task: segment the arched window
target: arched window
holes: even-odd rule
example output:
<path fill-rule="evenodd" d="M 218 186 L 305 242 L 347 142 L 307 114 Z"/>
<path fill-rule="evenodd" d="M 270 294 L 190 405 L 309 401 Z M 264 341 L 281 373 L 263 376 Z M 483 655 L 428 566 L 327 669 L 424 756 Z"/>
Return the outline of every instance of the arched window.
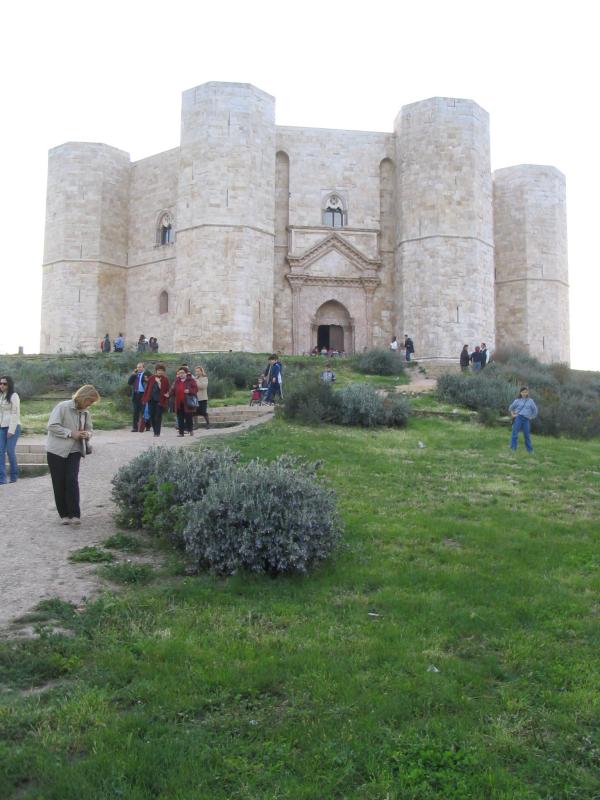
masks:
<path fill-rule="evenodd" d="M 337 228 L 343 227 L 345 222 L 345 214 L 342 200 L 337 194 L 331 194 L 327 200 L 323 212 L 323 224 L 330 227 Z"/>
<path fill-rule="evenodd" d="M 173 222 L 171 216 L 167 211 L 161 215 L 158 223 L 156 240 L 158 245 L 170 245 L 173 241 Z"/>
<path fill-rule="evenodd" d="M 168 313 L 168 304 L 169 300 L 167 292 L 163 290 L 159 297 L 159 314 L 164 314 Z"/>

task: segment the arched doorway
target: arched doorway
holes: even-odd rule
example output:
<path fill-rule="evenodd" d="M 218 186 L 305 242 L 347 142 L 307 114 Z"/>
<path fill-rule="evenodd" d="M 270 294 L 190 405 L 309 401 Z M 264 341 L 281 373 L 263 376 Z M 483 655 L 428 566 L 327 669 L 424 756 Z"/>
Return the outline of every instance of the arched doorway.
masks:
<path fill-rule="evenodd" d="M 335 350 L 339 352 L 354 353 L 354 327 L 353 322 L 346 308 L 338 301 L 330 300 L 320 306 L 313 320 L 311 328 L 311 347 L 315 346 L 319 349 Z"/>

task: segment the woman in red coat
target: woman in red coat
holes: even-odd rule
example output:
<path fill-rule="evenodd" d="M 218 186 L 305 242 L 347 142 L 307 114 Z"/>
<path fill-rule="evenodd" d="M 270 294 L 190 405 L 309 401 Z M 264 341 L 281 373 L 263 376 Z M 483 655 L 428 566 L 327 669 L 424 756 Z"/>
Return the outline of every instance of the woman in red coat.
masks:
<path fill-rule="evenodd" d="M 180 367 L 177 371 L 177 376 L 170 390 L 170 394 L 174 399 L 174 409 L 177 415 L 177 426 L 179 436 L 184 436 L 184 430 L 193 436 L 193 416 L 198 404 L 197 397 L 198 387 L 196 382 L 190 373 L 184 367 Z"/>
<path fill-rule="evenodd" d="M 157 363 L 155 366 L 155 373 L 148 379 L 142 399 L 142 404 L 148 404 L 150 418 L 155 437 L 160 436 L 163 410 L 168 406 L 170 383 L 166 373 L 166 369 L 164 363 Z"/>

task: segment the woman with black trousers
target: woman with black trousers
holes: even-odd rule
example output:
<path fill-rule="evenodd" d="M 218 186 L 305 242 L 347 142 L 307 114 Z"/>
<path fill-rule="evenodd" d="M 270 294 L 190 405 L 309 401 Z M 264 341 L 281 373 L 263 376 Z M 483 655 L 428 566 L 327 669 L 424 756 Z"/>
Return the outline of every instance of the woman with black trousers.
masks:
<path fill-rule="evenodd" d="M 93 431 L 90 414 L 87 409 L 101 397 L 93 385 L 84 385 L 77 390 L 71 399 L 58 403 L 52 411 L 48 422 L 47 457 L 53 488 L 56 506 L 62 524 L 80 524 L 80 502 L 78 478 L 81 458 L 91 451 L 89 440 Z"/>
<path fill-rule="evenodd" d="M 183 436 L 186 431 L 193 436 L 193 417 L 198 405 L 197 397 L 198 387 L 196 382 L 192 376 L 185 367 L 180 367 L 177 371 L 177 376 L 170 389 L 170 394 L 174 399 L 174 407 L 177 417 L 177 426 L 179 436 Z"/>

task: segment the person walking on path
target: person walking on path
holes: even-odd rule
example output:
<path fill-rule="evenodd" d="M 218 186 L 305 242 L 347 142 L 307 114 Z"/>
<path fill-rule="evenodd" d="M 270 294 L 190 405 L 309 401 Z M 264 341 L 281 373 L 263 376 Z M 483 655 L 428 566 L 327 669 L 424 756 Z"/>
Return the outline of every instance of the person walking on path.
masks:
<path fill-rule="evenodd" d="M 390 350 L 395 353 L 398 349 L 398 344 L 397 337 L 393 336 L 389 346 Z"/>
<path fill-rule="evenodd" d="M 89 411 L 89 407 L 101 398 L 94 386 L 87 384 L 79 388 L 71 399 L 58 403 L 51 412 L 48 423 L 47 457 L 52 483 L 56 507 L 63 524 L 79 524 L 81 515 L 80 508 L 79 477 L 80 462 L 91 450 L 89 443 L 93 430 Z"/>
<path fill-rule="evenodd" d="M 128 378 L 128 383 L 131 393 L 133 414 L 132 427 L 132 432 L 139 432 L 140 415 L 143 411 L 144 405 L 142 400 L 150 374 L 145 369 L 144 362 L 139 362 Z M 142 426 L 142 433 L 144 429 Z"/>
<path fill-rule="evenodd" d="M 102 344 L 102 352 L 105 353 L 110 353 L 111 351 L 111 344 L 110 340 L 109 335 L 110 334 L 106 333 Z"/>
<path fill-rule="evenodd" d="M 197 394 L 198 402 L 198 407 L 195 415 L 204 417 L 206 424 L 206 430 L 210 427 L 207 409 L 208 396 L 207 392 L 208 382 L 208 378 L 204 369 L 200 364 L 195 369 L 196 381 L 198 388 Z"/>
<path fill-rule="evenodd" d="M 405 358 L 407 362 L 411 362 L 411 357 L 414 352 L 414 344 L 412 338 L 407 335 L 405 335 L 404 347 L 405 351 Z"/>
<path fill-rule="evenodd" d="M 513 419 L 511 443 L 510 446 L 513 451 L 516 451 L 518 442 L 518 435 L 521 430 L 523 431 L 525 446 L 529 453 L 533 453 L 533 448 L 530 436 L 530 421 L 538 416 L 538 410 L 536 404 L 529 396 L 529 389 L 524 385 L 520 390 L 518 396 L 509 407 L 509 411 Z"/>
<path fill-rule="evenodd" d="M 272 354 L 269 358 L 267 367 L 265 371 L 268 389 L 266 399 L 266 404 L 274 404 L 274 397 L 278 396 L 282 399 L 281 383 L 282 385 L 281 362 L 276 354 Z"/>
<path fill-rule="evenodd" d="M 470 361 L 470 356 L 467 343 L 462 348 L 460 355 L 460 366 L 462 372 L 467 372 L 469 367 Z"/>
<path fill-rule="evenodd" d="M 178 435 L 182 437 L 186 431 L 193 437 L 193 416 L 198 404 L 197 397 L 198 387 L 196 382 L 183 364 L 177 371 L 177 376 L 170 389 L 170 394 L 174 399 L 174 407 L 177 417 L 177 421 Z"/>
<path fill-rule="evenodd" d="M 7 375 L 2 375 L 0 379 L 0 484 L 6 484 L 6 455 L 8 455 L 10 470 L 10 483 L 16 483 L 19 473 L 16 452 L 16 446 L 21 432 L 20 419 L 20 396 L 15 392 L 13 379 Z"/>
<path fill-rule="evenodd" d="M 157 363 L 155 366 L 155 374 L 149 378 L 141 400 L 142 407 L 148 404 L 149 414 L 151 423 L 155 437 L 159 437 L 161 432 L 162 416 L 164 410 L 168 405 L 170 383 L 166 373 L 166 368 L 164 363 Z"/>

